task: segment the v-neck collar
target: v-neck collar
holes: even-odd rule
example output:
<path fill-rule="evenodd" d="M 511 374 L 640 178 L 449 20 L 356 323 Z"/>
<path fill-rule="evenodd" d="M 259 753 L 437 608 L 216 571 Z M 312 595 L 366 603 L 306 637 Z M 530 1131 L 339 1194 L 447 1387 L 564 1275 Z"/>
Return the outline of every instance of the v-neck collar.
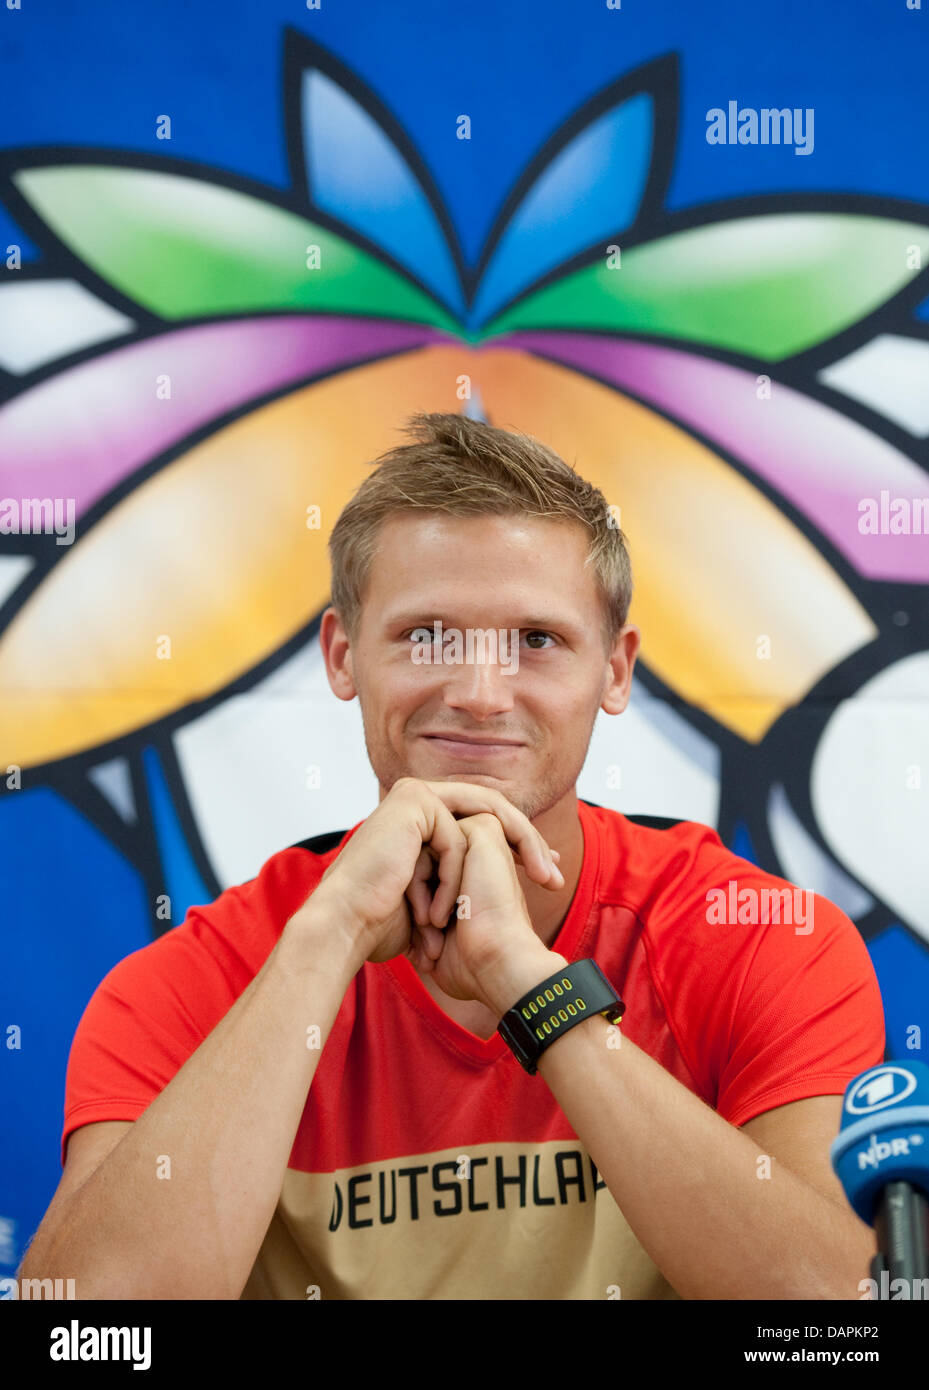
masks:
<path fill-rule="evenodd" d="M 433 997 L 408 959 L 400 954 L 384 964 L 406 1000 L 417 1012 L 426 1026 L 451 1050 L 478 1063 L 492 1064 L 510 1050 L 498 1030 L 487 1039 L 482 1039 L 449 1016 Z M 570 963 L 574 960 L 576 948 L 589 917 L 600 867 L 600 842 L 599 825 L 592 809 L 578 799 L 578 811 L 583 837 L 583 855 L 579 879 L 567 914 L 549 949 L 563 956 Z"/>

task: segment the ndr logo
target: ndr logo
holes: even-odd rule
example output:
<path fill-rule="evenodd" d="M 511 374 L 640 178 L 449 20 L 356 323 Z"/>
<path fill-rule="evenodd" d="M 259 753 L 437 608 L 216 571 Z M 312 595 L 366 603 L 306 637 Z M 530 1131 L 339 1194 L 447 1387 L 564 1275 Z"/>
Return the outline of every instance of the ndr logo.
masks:
<path fill-rule="evenodd" d="M 910 1156 L 910 1144 L 917 1145 L 922 1144 L 922 1137 L 916 1133 L 909 1138 L 897 1137 L 887 1140 L 878 1140 L 877 1135 L 871 1134 L 869 1148 L 859 1151 L 858 1158 L 859 1170 L 870 1168 L 877 1169 L 880 1162 L 893 1155 Z"/>
<path fill-rule="evenodd" d="M 916 1089 L 917 1082 L 913 1073 L 902 1067 L 888 1065 L 867 1073 L 858 1080 L 846 1097 L 845 1108 L 849 1113 L 859 1115 L 868 1114 L 896 1104 L 905 1099 Z"/>

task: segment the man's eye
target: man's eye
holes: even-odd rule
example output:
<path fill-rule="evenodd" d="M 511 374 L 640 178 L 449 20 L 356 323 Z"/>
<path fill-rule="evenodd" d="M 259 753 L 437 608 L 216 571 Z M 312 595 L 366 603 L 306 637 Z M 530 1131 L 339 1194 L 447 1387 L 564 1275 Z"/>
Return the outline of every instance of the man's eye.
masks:
<path fill-rule="evenodd" d="M 416 628 L 406 634 L 410 641 L 419 644 L 424 644 L 427 642 L 431 642 L 434 635 L 433 629 L 427 628 Z"/>
<path fill-rule="evenodd" d="M 541 638 L 550 641 L 554 641 L 550 634 L 540 630 L 533 630 L 526 634 L 526 641 L 535 649 L 545 649 L 531 640 L 534 638 Z"/>

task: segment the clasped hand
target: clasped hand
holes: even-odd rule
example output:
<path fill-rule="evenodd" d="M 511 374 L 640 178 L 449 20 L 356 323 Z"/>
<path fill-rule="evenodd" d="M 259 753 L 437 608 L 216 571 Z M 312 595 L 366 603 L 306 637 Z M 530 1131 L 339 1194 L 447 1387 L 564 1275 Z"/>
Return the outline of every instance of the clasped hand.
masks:
<path fill-rule="evenodd" d="M 516 958 L 541 962 L 548 952 L 534 932 L 516 869 L 518 863 L 531 880 L 554 891 L 565 886 L 555 854 L 525 815 L 500 793 L 478 784 L 399 779 L 331 864 L 314 893 L 337 902 L 341 919 L 357 940 L 361 959 L 379 962 L 404 953 L 419 971 L 431 974 L 441 989 L 454 998 L 479 1000 L 494 1008 L 492 981 L 504 968 L 511 971 Z"/>

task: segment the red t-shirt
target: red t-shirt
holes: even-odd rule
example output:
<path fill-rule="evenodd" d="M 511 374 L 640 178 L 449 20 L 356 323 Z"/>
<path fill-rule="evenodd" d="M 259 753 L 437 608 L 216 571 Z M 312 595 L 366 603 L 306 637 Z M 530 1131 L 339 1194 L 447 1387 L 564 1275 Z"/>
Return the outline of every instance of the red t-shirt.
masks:
<path fill-rule="evenodd" d="M 498 1033 L 483 1041 L 445 1014 L 405 958 L 363 966 L 351 982 L 320 1058 L 283 1179 L 281 1198 L 242 1298 L 403 1298 L 532 1299 L 610 1298 L 673 1298 L 677 1295 L 640 1245 L 542 1077 L 525 1074 Z M 697 822 L 646 823 L 578 801 L 585 846 L 581 874 L 569 912 L 551 948 L 570 961 L 592 956 L 627 1003 L 621 1032 L 735 1127 L 765 1111 L 805 1097 L 841 1093 L 856 1074 L 884 1059 L 884 1023 L 879 988 L 866 946 L 852 922 L 831 902 L 759 870 L 724 847 L 715 831 Z M 183 923 L 118 963 L 98 986 L 78 1026 L 68 1062 L 62 1152 L 73 1129 L 92 1122 L 137 1119 L 220 1020 L 261 967 L 287 923 L 357 826 L 325 855 L 294 846 L 272 856 L 254 879 L 189 912 Z"/>

